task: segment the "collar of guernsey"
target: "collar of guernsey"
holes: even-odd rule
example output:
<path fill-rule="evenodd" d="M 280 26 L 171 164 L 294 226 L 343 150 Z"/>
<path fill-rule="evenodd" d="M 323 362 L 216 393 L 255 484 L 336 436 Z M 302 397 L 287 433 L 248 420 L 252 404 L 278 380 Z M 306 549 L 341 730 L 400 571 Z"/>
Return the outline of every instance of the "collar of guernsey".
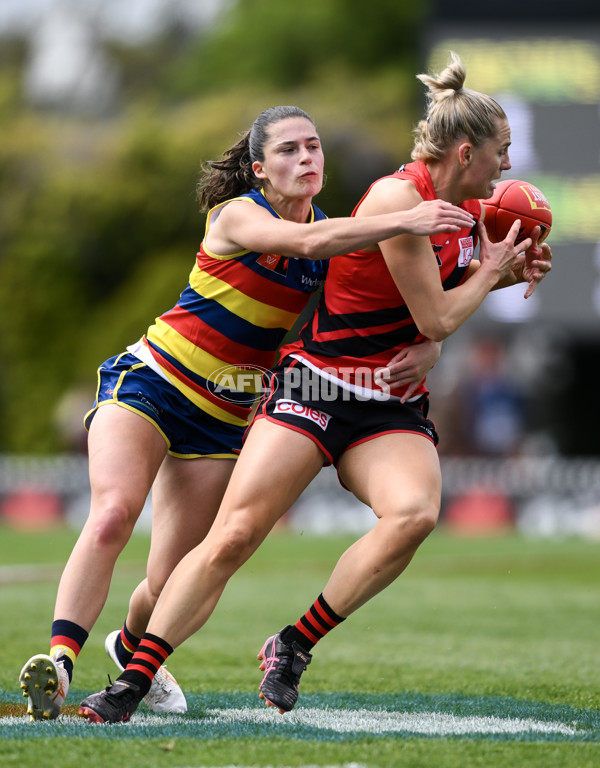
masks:
<path fill-rule="evenodd" d="M 186 287 L 174 307 L 156 319 L 143 340 L 161 371 L 172 384 L 200 409 L 222 421 L 241 426 L 246 424 L 252 406 L 261 389 L 261 374 L 272 366 L 281 342 L 324 279 L 328 265 L 327 261 L 294 258 L 245 250 L 227 255 L 212 254 L 201 244 Z M 261 206 L 274 217 L 281 218 L 271 206 L 261 190 L 252 191 L 222 203 L 208 212 L 205 235 L 225 207 L 234 200 Z M 325 213 L 312 204 L 309 222 L 325 219 Z"/>

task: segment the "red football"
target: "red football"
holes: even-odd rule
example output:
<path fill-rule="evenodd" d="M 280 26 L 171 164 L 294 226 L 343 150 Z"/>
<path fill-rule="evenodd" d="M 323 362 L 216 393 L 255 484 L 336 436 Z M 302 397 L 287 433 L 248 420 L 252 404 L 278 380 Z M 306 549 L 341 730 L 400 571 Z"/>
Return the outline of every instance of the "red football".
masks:
<path fill-rule="evenodd" d="M 541 233 L 537 243 L 543 242 L 547 237 L 551 229 L 552 221 L 552 212 L 547 199 L 539 189 L 530 183 L 520 180 L 505 180 L 497 183 L 493 196 L 481 201 L 485 210 L 485 217 L 484 221 L 489 238 L 494 242 L 499 242 L 505 238 L 515 219 L 521 219 L 521 226 L 515 243 L 519 243 L 527 237 L 535 226 L 541 226 Z"/>

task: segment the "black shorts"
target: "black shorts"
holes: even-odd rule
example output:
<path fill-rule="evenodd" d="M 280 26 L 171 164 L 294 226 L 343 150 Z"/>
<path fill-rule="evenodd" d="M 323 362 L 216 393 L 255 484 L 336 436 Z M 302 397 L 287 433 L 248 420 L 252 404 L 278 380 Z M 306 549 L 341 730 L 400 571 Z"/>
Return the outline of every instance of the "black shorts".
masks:
<path fill-rule="evenodd" d="M 404 403 L 392 396 L 386 400 L 357 398 L 351 391 L 338 389 L 335 393 L 326 382 L 320 387 L 320 377 L 297 360 L 287 357 L 267 375 L 268 379 L 263 388 L 264 394 L 260 401 L 254 419 L 266 418 L 307 436 L 316 443 L 326 457 L 325 465 L 337 464 L 344 451 L 361 443 L 382 435 L 401 432 L 422 435 L 437 446 L 438 439 L 434 423 L 427 418 L 429 403 L 428 394 L 423 395 L 414 402 Z M 307 376 L 295 375 L 291 383 L 289 373 L 292 369 Z"/>

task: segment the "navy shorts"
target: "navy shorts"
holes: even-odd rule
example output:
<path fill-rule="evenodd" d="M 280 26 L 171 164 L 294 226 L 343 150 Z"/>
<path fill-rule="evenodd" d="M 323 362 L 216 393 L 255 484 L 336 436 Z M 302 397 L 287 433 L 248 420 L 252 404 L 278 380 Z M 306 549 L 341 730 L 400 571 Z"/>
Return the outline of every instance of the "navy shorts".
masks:
<path fill-rule="evenodd" d="M 84 426 L 88 429 L 97 409 L 108 403 L 114 403 L 137 413 L 154 425 L 166 441 L 169 454 L 181 458 L 236 458 L 241 449 L 245 427 L 230 424 L 215 418 L 199 408 L 167 381 L 134 355 L 124 352 L 107 360 L 98 369 L 98 389 L 93 409 L 84 417 Z"/>
<path fill-rule="evenodd" d="M 329 386 L 306 386 L 306 380 L 314 382 L 316 377 L 300 361 L 287 357 L 271 373 L 254 418 L 266 418 L 305 435 L 315 442 L 326 457 L 325 465 L 337 464 L 344 451 L 361 443 L 386 434 L 402 432 L 422 435 L 437 446 L 438 438 L 434 423 L 427 418 L 429 403 L 428 395 L 424 394 L 415 402 L 403 403 L 397 398 L 382 400 L 358 398 L 347 390 L 339 390 L 333 397 Z M 293 376 L 293 383 L 285 374 L 290 368 L 299 368 L 309 373 L 305 380 L 298 376 Z"/>

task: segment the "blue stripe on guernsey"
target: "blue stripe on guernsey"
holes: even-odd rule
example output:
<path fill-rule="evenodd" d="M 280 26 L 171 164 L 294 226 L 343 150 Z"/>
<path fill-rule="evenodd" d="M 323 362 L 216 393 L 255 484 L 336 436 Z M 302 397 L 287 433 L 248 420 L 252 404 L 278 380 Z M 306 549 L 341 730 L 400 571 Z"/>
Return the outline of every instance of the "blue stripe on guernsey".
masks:
<path fill-rule="evenodd" d="M 290 287 L 296 290 L 313 292 L 325 278 L 329 262 L 325 260 L 295 259 L 290 259 L 285 271 L 280 271 L 276 263 L 269 271 L 269 281 Z M 262 277 L 265 278 L 265 268 L 262 257 L 266 254 L 257 254 L 256 252 L 242 251 L 236 254 L 224 256 L 203 251 L 217 261 L 223 262 L 235 259 L 244 264 Z M 277 218 L 281 218 L 267 201 L 262 190 L 253 190 L 235 199 L 254 203 L 264 208 Z M 225 205 L 230 201 L 226 201 L 210 211 L 207 218 L 207 231 Z M 308 222 L 313 222 L 326 218 L 325 214 L 313 204 Z M 275 256 L 275 260 L 282 257 Z"/>
<path fill-rule="evenodd" d="M 193 373 L 189 369 L 185 369 L 177 360 L 163 351 L 161 355 L 172 367 L 180 371 L 184 372 L 188 379 L 199 388 L 209 392 L 214 393 L 215 389 L 214 383 L 212 387 L 209 379 Z M 230 401 L 235 397 L 235 401 L 245 407 L 251 408 L 256 398 L 256 392 L 245 392 L 227 389 L 220 386 L 219 389 L 223 397 Z M 148 341 L 150 349 L 156 349 L 150 341 Z"/>
<path fill-rule="evenodd" d="M 261 350 L 276 350 L 288 328 L 261 328 L 226 308 L 217 301 L 199 296 L 189 285 L 181 295 L 179 305 L 183 308 L 200 318 L 206 323 L 232 341 Z"/>
<path fill-rule="evenodd" d="M 211 387 L 214 373 L 227 366 L 267 368 L 273 365 L 279 345 L 325 277 L 329 262 L 308 259 L 286 258 L 279 255 L 245 251 L 230 255 L 220 255 L 207 252 L 202 243 L 187 286 L 174 307 L 159 317 L 146 334 L 147 347 L 166 378 L 181 392 L 201 409 L 221 419 L 238 423 L 253 400 L 251 393 L 247 393 L 248 407 L 244 396 L 232 397 L 232 390 Z M 261 206 L 273 216 L 279 218 L 260 190 L 253 190 L 234 200 Z M 224 206 L 234 201 L 227 201 L 208 212 L 206 234 Z M 324 213 L 313 204 L 308 221 L 325 220 Z"/>
<path fill-rule="evenodd" d="M 289 327 L 297 317 L 297 313 L 273 304 L 273 285 L 271 280 L 265 283 L 264 278 L 259 280 L 259 286 L 249 285 L 236 279 L 236 273 L 244 267 L 243 258 L 225 265 L 226 273 L 220 276 L 215 275 L 197 265 L 190 274 L 189 291 L 203 297 L 210 291 L 211 298 L 225 308 L 236 314 L 241 314 L 259 328 Z M 265 301 L 264 288 L 268 287 L 268 301 Z M 191 299 L 191 304 L 194 309 L 197 301 Z M 293 270 L 289 273 L 293 277 Z"/>
<path fill-rule="evenodd" d="M 324 261 L 295 258 L 285 259 L 279 257 L 285 264 L 285 273 L 276 271 L 277 268 L 270 270 L 268 275 L 269 283 L 276 283 L 290 287 L 296 291 L 312 293 L 323 280 L 328 262 Z M 249 253 L 239 257 L 237 260 L 262 278 L 265 278 L 265 265 L 257 260 L 255 253 Z M 279 267 L 284 266 L 280 263 Z"/>

